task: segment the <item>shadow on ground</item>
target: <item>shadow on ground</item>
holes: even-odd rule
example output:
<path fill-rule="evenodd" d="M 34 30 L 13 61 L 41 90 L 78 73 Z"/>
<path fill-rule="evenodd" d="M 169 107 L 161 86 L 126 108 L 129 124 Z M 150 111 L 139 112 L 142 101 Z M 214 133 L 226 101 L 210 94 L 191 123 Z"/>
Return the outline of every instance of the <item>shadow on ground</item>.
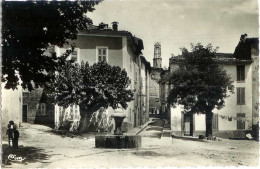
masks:
<path fill-rule="evenodd" d="M 81 133 L 77 131 L 73 131 L 61 130 L 52 129 L 52 130 L 45 131 L 45 132 L 55 135 L 63 137 L 67 137 L 74 138 L 74 137 L 84 139 L 94 138 L 97 135 L 107 135 L 112 133 L 106 132 L 91 132 Z"/>
<path fill-rule="evenodd" d="M 5 165 L 10 165 L 13 163 L 25 163 L 23 164 L 38 162 L 44 162 L 44 160 L 48 160 L 49 159 L 49 155 L 46 154 L 43 149 L 34 147 L 25 147 L 19 146 L 19 148 L 17 149 L 9 148 L 7 144 L 3 144 L 2 147 L 2 164 Z M 12 161 L 8 160 L 8 157 L 10 154 L 15 155 L 16 158 L 20 157 L 25 158 L 22 162 L 16 161 Z"/>

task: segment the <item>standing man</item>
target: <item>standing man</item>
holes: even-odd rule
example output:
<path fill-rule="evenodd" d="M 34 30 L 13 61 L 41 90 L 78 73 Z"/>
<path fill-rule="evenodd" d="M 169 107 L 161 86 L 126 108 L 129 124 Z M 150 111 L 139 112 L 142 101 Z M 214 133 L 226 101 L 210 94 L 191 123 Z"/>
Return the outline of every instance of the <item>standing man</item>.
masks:
<path fill-rule="evenodd" d="M 6 132 L 6 133 L 8 136 L 8 143 L 10 149 L 13 145 L 13 131 L 11 127 L 11 124 L 8 124 L 7 128 L 8 126 L 8 128 Z"/>
<path fill-rule="evenodd" d="M 19 133 L 17 129 L 15 127 L 13 130 L 13 136 L 14 134 L 13 141 L 13 148 L 18 148 L 18 143 Z"/>

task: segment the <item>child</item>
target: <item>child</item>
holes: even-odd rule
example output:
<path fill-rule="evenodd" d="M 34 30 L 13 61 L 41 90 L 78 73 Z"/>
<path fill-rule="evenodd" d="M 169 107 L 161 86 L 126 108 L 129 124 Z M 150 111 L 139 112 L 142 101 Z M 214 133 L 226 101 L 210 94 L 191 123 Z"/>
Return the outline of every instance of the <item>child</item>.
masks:
<path fill-rule="evenodd" d="M 8 128 L 6 132 L 6 134 L 8 135 L 8 139 L 9 149 L 11 146 L 11 142 L 13 144 L 13 132 L 11 128 L 11 124 L 8 124 L 7 128 L 8 126 Z M 12 146 L 13 146 L 14 145 L 12 145 Z"/>
<path fill-rule="evenodd" d="M 19 134 L 18 130 L 15 129 L 17 128 L 14 128 L 13 133 L 14 134 L 13 141 L 13 148 L 18 148 L 18 142 Z"/>

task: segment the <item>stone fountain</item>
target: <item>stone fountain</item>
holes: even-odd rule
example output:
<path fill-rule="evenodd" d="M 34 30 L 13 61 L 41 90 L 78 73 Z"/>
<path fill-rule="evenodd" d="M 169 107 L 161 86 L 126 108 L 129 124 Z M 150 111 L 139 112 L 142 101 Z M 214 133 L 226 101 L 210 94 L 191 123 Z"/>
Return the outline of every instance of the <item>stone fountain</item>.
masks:
<path fill-rule="evenodd" d="M 95 147 L 98 148 L 116 148 L 120 149 L 125 148 L 140 148 L 141 146 L 141 137 L 136 135 L 126 135 L 122 133 L 122 128 L 121 128 L 123 121 L 126 116 L 121 108 L 119 108 L 114 110 L 116 111 L 110 116 L 114 119 L 115 125 L 115 129 L 113 134 L 111 134 L 95 136 Z"/>

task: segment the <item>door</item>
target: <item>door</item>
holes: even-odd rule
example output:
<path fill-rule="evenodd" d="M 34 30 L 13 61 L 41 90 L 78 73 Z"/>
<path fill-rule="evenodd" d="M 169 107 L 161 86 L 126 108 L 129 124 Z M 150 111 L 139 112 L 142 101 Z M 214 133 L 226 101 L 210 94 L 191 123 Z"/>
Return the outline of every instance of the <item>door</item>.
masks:
<path fill-rule="evenodd" d="M 193 134 L 193 115 L 185 114 L 184 115 L 184 135 L 187 136 L 192 136 Z"/>
<path fill-rule="evenodd" d="M 186 115 L 184 115 L 184 135 L 189 136 L 191 135 L 190 128 L 191 123 L 190 116 Z"/>
<path fill-rule="evenodd" d="M 23 122 L 27 122 L 27 109 L 28 111 L 27 105 L 23 105 L 22 113 L 22 117 L 23 121 L 22 119 Z"/>

